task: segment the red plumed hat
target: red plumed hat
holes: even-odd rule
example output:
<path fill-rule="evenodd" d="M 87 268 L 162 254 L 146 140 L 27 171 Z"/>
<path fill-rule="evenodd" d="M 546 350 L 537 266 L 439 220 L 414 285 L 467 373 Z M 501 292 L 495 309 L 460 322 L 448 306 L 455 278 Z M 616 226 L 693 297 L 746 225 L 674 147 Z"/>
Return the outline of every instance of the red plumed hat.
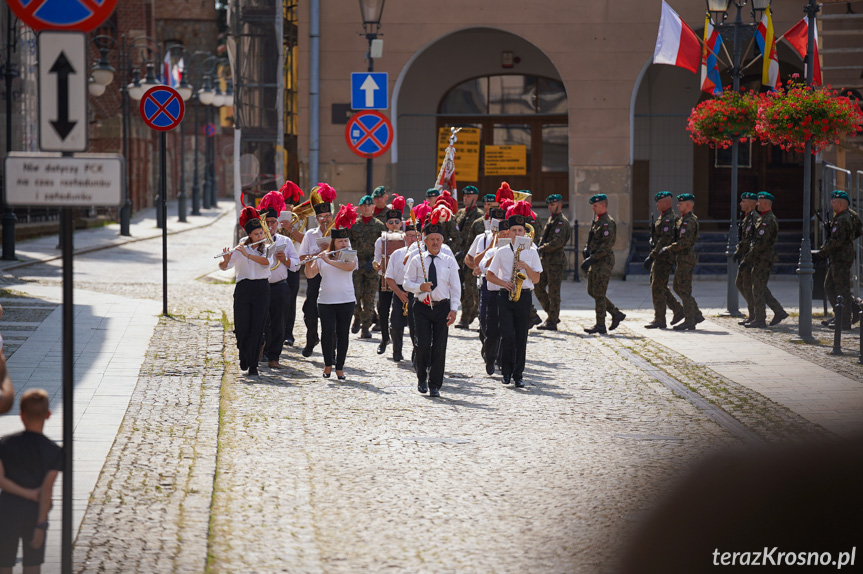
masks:
<path fill-rule="evenodd" d="M 403 213 L 406 203 L 405 198 L 396 194 L 395 194 L 392 201 L 392 209 L 396 210 Z"/>
<path fill-rule="evenodd" d="M 342 206 L 334 219 L 334 223 L 333 225 L 334 229 L 350 229 L 356 221 L 357 217 L 357 210 L 351 203 Z"/>
<path fill-rule="evenodd" d="M 336 191 L 333 187 L 326 183 L 321 182 L 314 187 L 312 191 L 314 192 L 318 192 L 321 198 L 323 203 L 333 203 L 336 198 Z"/>
<path fill-rule="evenodd" d="M 442 204 L 447 207 L 449 211 L 453 213 L 458 211 L 458 205 L 456 200 L 452 197 L 451 193 L 447 190 L 443 190 L 440 196 L 439 195 L 435 202 L 435 207 Z"/>
<path fill-rule="evenodd" d="M 247 206 L 242 209 L 239 218 L 239 223 L 247 233 L 251 233 L 252 230 L 258 227 L 262 227 L 262 223 L 258 211 L 253 207 Z"/>
<path fill-rule="evenodd" d="M 522 215 L 530 219 L 533 215 L 530 204 L 526 201 L 521 200 L 517 202 L 513 205 L 507 210 L 507 219 L 512 215 Z"/>
<path fill-rule="evenodd" d="M 261 213 L 267 212 L 266 217 L 278 217 L 285 208 L 285 201 L 280 191 L 271 191 L 262 198 L 258 208 Z"/>
<path fill-rule="evenodd" d="M 506 199 L 499 203 L 499 208 L 504 210 L 507 211 L 507 218 L 509 214 L 509 212 L 508 214 L 509 209 L 513 207 L 514 203 L 513 199 Z"/>
<path fill-rule="evenodd" d="M 496 196 L 496 201 L 500 204 L 505 200 L 509 199 L 514 201 L 514 196 L 513 192 L 508 183 L 504 181 L 501 185 L 497 191 Z"/>
<path fill-rule="evenodd" d="M 299 198 L 304 197 L 304 193 L 297 184 L 289 180 L 287 180 L 279 191 L 282 195 L 286 203 L 291 202 L 289 203 L 295 204 L 299 203 Z"/>
<path fill-rule="evenodd" d="M 427 200 L 416 206 L 413 210 L 416 217 L 417 221 L 425 223 L 427 217 L 431 213 L 432 209 Z"/>
<path fill-rule="evenodd" d="M 436 207 L 432 210 L 431 215 L 430 224 L 436 224 L 444 222 L 451 220 L 453 214 L 451 210 L 445 205 L 436 205 Z"/>

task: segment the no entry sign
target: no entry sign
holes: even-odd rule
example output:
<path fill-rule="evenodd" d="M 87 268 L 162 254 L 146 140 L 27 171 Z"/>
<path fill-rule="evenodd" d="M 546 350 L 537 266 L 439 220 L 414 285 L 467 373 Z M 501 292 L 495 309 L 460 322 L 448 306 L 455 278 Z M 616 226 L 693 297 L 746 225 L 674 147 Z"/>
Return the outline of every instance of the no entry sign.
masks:
<path fill-rule="evenodd" d="M 348 145 L 353 152 L 361 157 L 369 159 L 380 156 L 388 150 L 393 140 L 393 128 L 388 118 L 380 112 L 374 111 L 362 111 L 353 115 L 346 126 L 345 137 Z"/>
<path fill-rule="evenodd" d="M 182 120 L 184 113 L 184 103 L 179 93 L 168 86 L 160 85 L 149 89 L 142 98 L 140 104 L 141 117 L 150 128 L 159 131 L 168 131 L 176 127 Z"/>
<path fill-rule="evenodd" d="M 6 0 L 10 8 L 27 26 L 36 31 L 48 30 L 89 32 L 104 22 L 112 13 L 118 0 Z"/>

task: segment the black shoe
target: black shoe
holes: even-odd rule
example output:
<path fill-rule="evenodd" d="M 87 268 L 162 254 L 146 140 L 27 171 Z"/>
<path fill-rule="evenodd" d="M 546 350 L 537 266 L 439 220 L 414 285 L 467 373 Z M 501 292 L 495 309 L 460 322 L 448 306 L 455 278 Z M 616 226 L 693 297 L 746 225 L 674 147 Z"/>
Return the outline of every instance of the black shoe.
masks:
<path fill-rule="evenodd" d="M 585 328 L 585 332 L 589 334 L 599 333 L 600 334 L 607 334 L 606 326 L 597 324 L 589 328 Z"/>
<path fill-rule="evenodd" d="M 417 389 L 419 393 L 424 394 L 428 392 L 428 387 L 426 382 L 419 382 L 417 386 Z"/>
<path fill-rule="evenodd" d="M 785 319 L 789 317 L 788 313 L 784 309 L 780 309 L 780 313 L 774 313 L 774 317 L 770 322 L 770 326 L 774 326 L 779 324 Z"/>
<path fill-rule="evenodd" d="M 306 346 L 302 349 L 302 355 L 305 357 L 309 357 L 311 356 L 316 345 L 320 342 L 318 338 L 312 340 L 307 342 Z"/>
<path fill-rule="evenodd" d="M 340 380 L 346 380 L 346 376 L 344 375 L 338 376 L 337 374 L 337 379 Z"/>
<path fill-rule="evenodd" d="M 646 330 L 647 329 L 663 329 L 667 328 L 667 324 L 664 322 L 658 322 L 654 320 L 654 321 L 651 322 L 645 325 Z"/>
<path fill-rule="evenodd" d="M 351 331 L 352 334 L 355 334 L 359 332 L 361 328 L 359 321 L 355 318 L 352 324 Z"/>
<path fill-rule="evenodd" d="M 322 374 L 323 378 L 330 378 L 331 376 L 331 372 L 323 372 Z"/>
<path fill-rule="evenodd" d="M 745 328 L 767 328 L 767 324 L 764 320 L 760 320 L 758 321 L 753 321 L 744 325 Z"/>
<path fill-rule="evenodd" d="M 362 329 L 359 339 L 368 339 L 372 338 L 372 336 L 369 330 L 367 329 Z"/>
<path fill-rule="evenodd" d="M 469 324 L 461 323 L 457 323 L 454 328 L 468 330 L 469 328 Z"/>
<path fill-rule="evenodd" d="M 429 392 L 429 396 L 432 397 L 440 397 L 440 393 L 438 389 L 431 389 Z"/>
<path fill-rule="evenodd" d="M 378 347 L 377 352 L 379 355 L 384 353 L 387 347 L 388 343 L 387 341 L 382 341 Z"/>
<path fill-rule="evenodd" d="M 541 324 L 542 322 L 538 315 L 529 321 L 529 329 Z"/>
<path fill-rule="evenodd" d="M 502 381 L 504 385 L 506 385 L 510 384 L 511 380 L 511 375 L 504 375 Z"/>
<path fill-rule="evenodd" d="M 258 376 L 258 371 L 256 366 L 249 368 L 248 373 L 249 376 Z"/>
<path fill-rule="evenodd" d="M 523 388 L 526 386 L 521 378 L 516 378 L 515 381 L 515 387 L 518 388 Z"/>
<path fill-rule="evenodd" d="M 695 323 L 693 322 L 684 321 L 684 322 L 674 326 L 673 330 L 681 331 L 690 330 L 695 330 Z"/>
<path fill-rule="evenodd" d="M 829 327 L 833 327 L 835 323 L 835 317 L 834 317 L 827 320 L 822 320 L 821 323 L 824 326 Z"/>
<path fill-rule="evenodd" d="M 402 361 L 404 357 L 403 356 L 401 353 L 394 353 L 392 357 L 393 361 L 398 363 Z"/>
<path fill-rule="evenodd" d="M 744 326 L 752 322 L 753 318 L 750 316 L 751 317 L 747 317 L 745 320 L 741 321 L 738 322 L 738 325 L 740 325 Z"/>
<path fill-rule="evenodd" d="M 698 324 L 704 321 L 705 319 L 703 315 L 699 311 L 699 313 L 695 320 L 695 324 Z"/>
<path fill-rule="evenodd" d="M 619 311 L 612 315 L 612 321 L 609 327 L 609 330 L 613 330 L 617 328 L 622 320 L 626 318 L 625 314 Z"/>
<path fill-rule="evenodd" d="M 673 317 L 671 321 L 672 326 L 673 325 L 685 319 L 685 313 L 683 310 L 679 310 L 681 311 L 674 312 Z"/>
<path fill-rule="evenodd" d="M 293 347 L 295 343 L 295 340 L 293 339 L 286 339 L 284 343 L 284 345 L 289 347 Z"/>
<path fill-rule="evenodd" d="M 240 360 L 240 369 L 241 371 L 245 371 L 249 369 L 247 362 L 243 360 Z"/>
<path fill-rule="evenodd" d="M 495 372 L 495 366 L 494 362 L 488 363 L 490 362 L 486 362 L 486 371 L 488 375 L 493 375 Z"/>
<path fill-rule="evenodd" d="M 547 321 L 541 325 L 540 324 L 536 329 L 543 330 L 557 331 L 557 323 L 549 322 Z"/>

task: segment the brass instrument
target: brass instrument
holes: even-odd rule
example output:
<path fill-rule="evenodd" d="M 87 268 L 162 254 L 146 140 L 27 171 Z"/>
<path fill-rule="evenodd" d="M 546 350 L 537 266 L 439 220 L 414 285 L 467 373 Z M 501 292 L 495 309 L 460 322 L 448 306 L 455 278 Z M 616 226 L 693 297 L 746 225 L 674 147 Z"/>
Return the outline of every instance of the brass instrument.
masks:
<path fill-rule="evenodd" d="M 531 198 L 531 194 L 522 192 L 520 191 L 512 190 L 515 202 L 520 201 L 527 200 L 530 196 Z"/>
<path fill-rule="evenodd" d="M 514 284 L 515 288 L 509 295 L 509 300 L 515 302 L 519 301 L 523 283 L 527 278 L 526 273 L 516 267 L 520 260 L 520 252 L 527 247 L 521 242 L 514 252 L 512 275 L 510 281 Z"/>
<path fill-rule="evenodd" d="M 293 217 L 289 225 L 288 231 L 298 231 L 303 233 L 306 229 L 308 218 L 315 216 L 314 206 L 323 202 L 320 196 L 317 192 L 313 192 L 309 199 L 295 206 L 290 213 Z"/>
<path fill-rule="evenodd" d="M 407 316 L 408 314 L 408 303 L 407 301 L 403 303 L 403 316 Z"/>
<path fill-rule="evenodd" d="M 380 263 L 373 261 L 373 268 L 381 274 L 381 286 L 380 291 L 385 292 L 391 291 L 386 281 L 386 274 L 388 263 L 390 253 L 405 246 L 405 242 L 404 233 L 398 232 L 392 232 L 386 231 L 381 234 L 384 252 Z"/>
<path fill-rule="evenodd" d="M 535 239 L 535 231 L 534 227 L 530 224 L 526 222 L 525 227 L 526 228 L 530 239 L 531 243 L 533 243 Z"/>

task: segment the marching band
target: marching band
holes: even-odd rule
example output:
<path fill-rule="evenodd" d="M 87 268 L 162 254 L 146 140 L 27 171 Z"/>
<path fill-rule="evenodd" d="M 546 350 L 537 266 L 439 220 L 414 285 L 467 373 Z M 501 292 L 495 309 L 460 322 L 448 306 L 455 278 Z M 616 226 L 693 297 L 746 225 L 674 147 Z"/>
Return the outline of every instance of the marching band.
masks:
<path fill-rule="evenodd" d="M 390 198 L 382 186 L 360 200 L 359 206 L 341 205 L 334 217 L 337 190 L 323 182 L 314 187 L 308 199 L 301 202 L 304 193 L 290 180 L 278 191 L 267 192 L 256 207 L 244 206 L 238 222 L 248 235 L 235 248 L 222 251 L 220 267 L 236 269 L 234 320 L 241 370 L 258 376 L 258 361 L 266 361 L 269 369 L 280 369 L 282 345 L 293 346 L 293 325 L 288 323 L 292 302 L 295 309 L 300 273 L 307 279 L 305 298 L 302 308 L 306 332 L 302 356 L 311 357 L 320 342 L 324 368 L 322 376 L 329 379 L 334 369 L 339 380 L 347 380 L 346 361 L 352 319 L 355 333 L 362 329 L 361 338 L 368 338 L 372 319 L 381 331 L 377 354 L 384 354 L 392 342 L 391 360 L 401 362 L 409 356 L 417 378 L 417 391 L 439 398 L 444 379 L 448 333 L 460 312 L 465 315 L 464 301 L 478 298 L 479 350 L 489 376 L 499 371 L 503 383 L 522 387 L 534 285 L 538 285 L 543 268 L 533 234 L 537 218 L 523 192 L 513 192 L 505 182 L 496 194 L 483 196 L 484 211 L 475 206 L 478 189 L 468 190 L 474 217 L 468 224 L 473 232 L 452 231 L 458 204 L 450 192 L 427 194 L 428 199 L 415 207 L 413 200 L 394 195 L 391 204 L 383 205 L 379 198 Z M 306 231 L 306 222 L 313 216 L 317 225 Z M 465 292 L 464 283 L 473 282 L 471 294 Z M 462 240 L 453 244 L 453 233 Z M 458 245 L 459 259 L 452 251 Z"/>

